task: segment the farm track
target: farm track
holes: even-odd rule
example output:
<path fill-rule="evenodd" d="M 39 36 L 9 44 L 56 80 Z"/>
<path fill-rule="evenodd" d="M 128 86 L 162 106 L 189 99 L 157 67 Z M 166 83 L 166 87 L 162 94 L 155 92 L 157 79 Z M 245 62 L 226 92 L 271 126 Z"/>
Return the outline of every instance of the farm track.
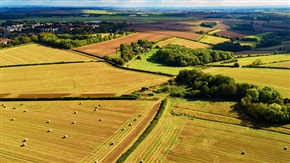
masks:
<path fill-rule="evenodd" d="M 144 131 L 149 122 L 154 116 L 159 108 L 161 103 L 160 102 L 160 101 L 152 107 L 145 110 L 141 113 L 142 116 L 136 122 L 131 119 L 137 118 L 139 113 L 137 113 L 122 126 L 127 127 L 125 131 L 119 131 L 116 133 L 100 146 L 109 146 L 107 147 L 102 147 L 99 149 L 91 153 L 88 157 L 83 159 L 82 162 L 92 162 L 96 160 L 103 162 L 112 162 L 116 161 L 121 154 L 125 152 L 125 150 L 129 148 L 129 145 L 134 143 L 134 140 L 136 140 L 140 134 Z M 131 123 L 133 123 L 132 127 L 128 126 Z M 116 144 L 112 145 L 109 144 L 113 142 Z M 124 137 L 123 141 L 122 137 Z"/>

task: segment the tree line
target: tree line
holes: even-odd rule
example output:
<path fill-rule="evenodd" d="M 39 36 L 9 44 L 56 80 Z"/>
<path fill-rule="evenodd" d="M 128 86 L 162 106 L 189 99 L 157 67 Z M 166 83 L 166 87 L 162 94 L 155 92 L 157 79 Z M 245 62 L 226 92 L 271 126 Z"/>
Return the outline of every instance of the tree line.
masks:
<path fill-rule="evenodd" d="M 171 85 L 178 87 L 171 91 L 171 96 L 183 97 L 190 98 L 217 98 L 227 100 L 235 100 L 239 101 L 242 110 L 247 114 L 253 118 L 258 120 L 275 123 L 290 123 L 290 99 L 283 99 L 279 93 L 272 88 L 268 87 L 262 87 L 247 83 L 236 83 L 234 79 L 230 77 L 222 75 L 213 75 L 207 74 L 198 69 L 194 69 L 192 70 L 182 70 L 178 75 L 174 81 L 171 81 Z"/>
<path fill-rule="evenodd" d="M 158 62 L 165 64 L 169 66 L 174 66 L 183 67 L 188 66 L 203 65 L 209 63 L 223 60 L 227 60 L 233 58 L 234 53 L 230 52 L 222 51 L 218 50 L 200 49 L 194 50 L 190 48 L 180 45 L 169 44 L 159 49 L 155 55 L 154 56 Z"/>

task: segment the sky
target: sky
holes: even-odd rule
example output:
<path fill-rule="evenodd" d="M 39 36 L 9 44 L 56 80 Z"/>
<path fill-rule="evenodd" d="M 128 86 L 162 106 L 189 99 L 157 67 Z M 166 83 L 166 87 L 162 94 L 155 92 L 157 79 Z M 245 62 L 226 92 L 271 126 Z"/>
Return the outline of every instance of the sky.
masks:
<path fill-rule="evenodd" d="M 97 7 L 101 6 L 116 7 L 196 7 L 203 6 L 207 7 L 214 6 L 282 6 L 289 7 L 290 0 L 1 0 L 1 5 L 4 6 L 11 5 L 16 6 L 29 5 L 33 5 L 66 6 L 88 6 Z"/>

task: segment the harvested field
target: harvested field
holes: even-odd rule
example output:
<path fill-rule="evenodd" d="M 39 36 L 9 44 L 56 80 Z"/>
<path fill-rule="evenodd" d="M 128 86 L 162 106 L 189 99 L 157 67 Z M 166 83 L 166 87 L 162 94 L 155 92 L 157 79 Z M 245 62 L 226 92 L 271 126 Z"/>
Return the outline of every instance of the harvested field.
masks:
<path fill-rule="evenodd" d="M 264 64 L 271 62 L 287 60 L 290 60 L 290 54 L 277 54 L 277 55 L 261 56 L 252 57 L 238 58 L 238 63 L 243 66 L 246 65 L 252 64 L 255 60 L 259 59 L 263 62 L 261 63 L 266 63 Z M 229 63 L 230 65 L 233 63 Z"/>
<path fill-rule="evenodd" d="M 66 50 L 62 50 L 54 48 L 44 46 L 37 44 L 29 44 L 31 45 L 26 45 L 7 49 L 1 50 L 1 54 L 0 63 L 2 65 L 13 65 L 22 64 L 43 63 L 58 62 L 65 61 L 86 61 L 93 60 L 93 59 L 75 52 L 73 52 Z"/>
<path fill-rule="evenodd" d="M 288 62 L 281 62 L 275 63 L 267 64 L 264 66 L 277 67 L 286 67 L 290 68 L 290 61 L 286 61 Z"/>
<path fill-rule="evenodd" d="M 224 31 L 220 31 L 216 33 L 219 34 L 219 35 L 227 37 L 227 36 L 234 37 L 238 37 L 243 38 L 247 36 L 246 34 L 236 32 L 232 31 L 226 31 L 222 30 Z"/>
<path fill-rule="evenodd" d="M 228 41 L 230 41 L 230 39 L 219 37 L 217 37 L 209 35 L 205 35 L 200 41 L 202 43 L 212 44 L 216 44 Z"/>
<path fill-rule="evenodd" d="M 192 32 L 183 31 L 171 30 L 167 30 L 157 26 L 149 26 L 137 25 L 129 28 L 129 29 L 133 29 L 140 32 L 147 32 L 160 34 L 164 34 L 172 37 L 176 37 L 183 38 L 191 40 L 196 40 L 202 35 Z M 205 31 L 207 31 L 211 30 L 210 28 L 206 28 L 209 29 Z M 198 31 L 200 31 L 199 29 Z"/>
<path fill-rule="evenodd" d="M 1 156 L 1 162 L 93 162 L 96 160 L 102 161 L 109 157 L 111 158 L 111 162 L 119 158 L 120 153 L 111 153 L 115 151 L 123 152 L 129 147 L 133 140 L 137 138 L 142 132 L 153 118 L 159 106 L 160 102 L 152 101 L 97 101 L 51 101 L 47 102 L 43 101 L 34 102 L 5 102 L 7 108 L 1 108 Z M 128 126 L 129 122 L 134 124 L 130 127 L 126 127 L 126 130 L 120 131 L 124 126 Z M 101 104 L 96 113 L 92 110 L 99 104 Z M 132 120 L 140 114 L 143 115 L 135 121 Z M 29 109 L 29 112 L 23 113 L 24 109 Z M 24 139 L 26 146 L 21 146 Z M 14 122 L 10 121 L 11 117 L 14 117 Z M 97 121 L 102 116 L 103 121 Z M 109 144 L 114 141 L 114 146 Z M 11 109 L 17 105 L 17 109 Z M 73 114 L 76 110 L 78 114 Z M 135 135 L 132 137 L 129 135 Z"/>
<path fill-rule="evenodd" d="M 144 86 L 156 85 L 166 81 L 171 78 L 163 76 L 119 69 L 102 62 L 93 62 L 89 63 L 85 63 L 56 65 L 17 67 L 2 69 L 1 92 L 2 94 L 11 93 L 10 96 L 22 94 L 53 94 L 57 93 L 64 94 L 113 94 L 121 94 L 129 90 L 135 89 L 139 89 Z"/>
<path fill-rule="evenodd" d="M 158 45 L 161 46 L 161 47 L 166 45 L 171 44 L 183 45 L 189 48 L 195 49 L 204 48 L 211 48 L 211 46 L 206 44 L 198 43 L 200 42 L 190 41 L 185 39 L 177 38 L 172 38 L 168 39 L 164 41 L 158 42 L 157 46 Z"/>
<path fill-rule="evenodd" d="M 221 74 L 226 75 L 232 77 L 238 82 L 242 82 L 251 83 L 257 85 L 267 86 L 272 87 L 278 91 L 284 98 L 290 98 L 290 90 L 289 86 L 290 81 L 289 74 L 290 70 L 272 69 L 249 68 L 221 68 L 213 67 L 211 68 L 205 69 L 202 71 L 207 72 L 213 74 Z"/>
<path fill-rule="evenodd" d="M 84 46 L 76 49 L 79 51 L 80 51 L 92 54 L 101 57 L 116 54 L 117 47 L 118 49 L 122 43 L 126 44 L 130 44 L 132 42 L 136 42 L 139 40 L 143 40 L 156 41 L 169 37 L 168 35 L 162 34 L 158 34 L 146 32 L 141 32 L 143 33 L 137 33 L 126 36 L 112 40 L 107 41 L 90 45 Z"/>
<path fill-rule="evenodd" d="M 203 120 L 198 119 L 192 120 L 184 119 L 184 123 L 186 123 L 182 131 L 177 140 L 177 144 L 172 147 L 164 162 L 287 162 L 290 158 L 289 152 L 284 150 L 284 146 L 289 144 L 289 135 L 266 131 L 251 129 L 246 127 Z M 242 151 L 246 151 L 244 155 L 241 154 Z"/>

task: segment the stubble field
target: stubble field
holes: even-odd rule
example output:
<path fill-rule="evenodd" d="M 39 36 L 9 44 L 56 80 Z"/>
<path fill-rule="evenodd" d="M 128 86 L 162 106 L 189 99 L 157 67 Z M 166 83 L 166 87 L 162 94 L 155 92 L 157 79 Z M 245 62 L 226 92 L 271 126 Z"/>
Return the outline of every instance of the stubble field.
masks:
<path fill-rule="evenodd" d="M 1 106 L 1 162 L 94 162 L 95 160 L 104 161 L 114 161 L 121 155 L 142 132 L 153 118 L 161 102 L 151 101 L 118 101 L 47 101 L 9 102 L 3 102 L 6 106 L 5 108 Z M 132 122 L 132 126 L 128 125 Z"/>
<path fill-rule="evenodd" d="M 1 65 L 10 65 L 25 64 L 42 63 L 46 63 L 66 61 L 84 61 L 95 60 L 89 57 L 80 55 L 70 51 L 62 50 L 45 46 L 44 46 L 37 44 L 29 44 L 31 45 L 26 45 L 7 49 L 1 50 L 0 66 Z"/>
<path fill-rule="evenodd" d="M 145 86 L 156 85 L 165 82 L 171 78 L 164 76 L 151 74 L 131 71 L 116 68 L 101 62 L 94 62 L 90 63 L 67 64 L 57 65 L 29 66 L 23 67 L 3 68 L 1 77 L 1 93 L 6 94 L 10 97 L 17 97 L 22 95 L 20 94 L 48 94 L 52 96 L 55 94 L 65 94 L 75 96 L 81 96 L 84 94 L 117 94 L 130 93 L 130 92 Z"/>
<path fill-rule="evenodd" d="M 200 42 L 190 41 L 185 39 L 177 38 L 173 37 L 175 38 L 171 38 L 160 42 L 159 41 L 157 45 L 162 46 L 160 47 L 165 46 L 169 44 L 172 44 L 183 45 L 189 48 L 195 49 L 204 48 L 211 48 L 211 46 L 206 44 L 198 43 Z"/>

